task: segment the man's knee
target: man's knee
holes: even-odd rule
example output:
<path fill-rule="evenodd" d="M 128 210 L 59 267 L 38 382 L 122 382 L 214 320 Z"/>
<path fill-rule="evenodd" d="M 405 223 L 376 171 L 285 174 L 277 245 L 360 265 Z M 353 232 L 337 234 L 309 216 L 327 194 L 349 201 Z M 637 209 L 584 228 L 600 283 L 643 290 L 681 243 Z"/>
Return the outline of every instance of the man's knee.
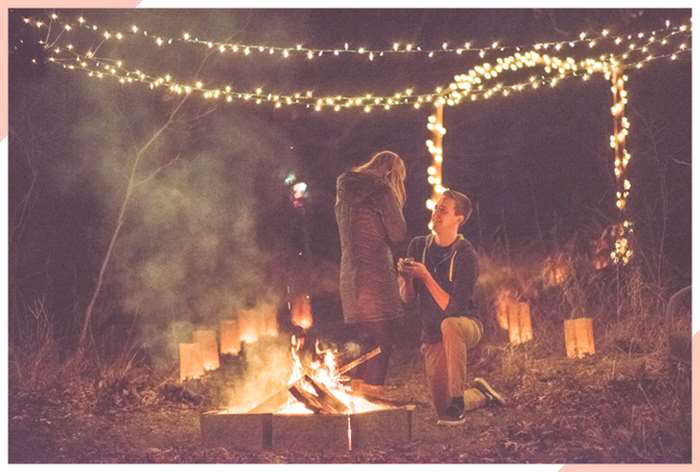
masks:
<path fill-rule="evenodd" d="M 443 337 L 452 337 L 459 336 L 460 332 L 459 322 L 458 318 L 450 317 L 451 318 L 446 318 L 442 321 L 440 325 L 441 333 Z"/>

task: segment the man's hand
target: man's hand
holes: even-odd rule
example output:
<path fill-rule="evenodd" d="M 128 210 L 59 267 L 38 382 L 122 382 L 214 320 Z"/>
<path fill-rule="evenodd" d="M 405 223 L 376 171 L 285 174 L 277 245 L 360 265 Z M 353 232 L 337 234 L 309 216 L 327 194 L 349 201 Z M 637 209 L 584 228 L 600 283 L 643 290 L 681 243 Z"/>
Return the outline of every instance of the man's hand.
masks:
<path fill-rule="evenodd" d="M 400 260 L 399 272 L 403 275 L 412 278 L 416 278 L 420 280 L 424 281 L 431 276 L 427 268 L 423 263 L 415 261 L 401 265 L 401 261 Z"/>
<path fill-rule="evenodd" d="M 402 300 L 406 303 L 413 300 L 415 296 L 412 289 L 413 287 L 412 281 L 414 278 L 421 281 L 441 310 L 445 310 L 449 304 L 450 296 L 436 281 L 423 263 L 415 261 L 409 262 L 403 261 L 399 261 L 398 272 L 399 270 L 399 289 Z"/>
<path fill-rule="evenodd" d="M 408 282 L 414 277 L 409 270 L 410 264 L 413 262 L 413 258 L 399 258 L 397 265 L 397 270 L 400 276 L 404 277 Z"/>
<path fill-rule="evenodd" d="M 416 296 L 413 284 L 413 276 L 410 267 L 413 260 L 412 258 L 400 258 L 397 265 L 397 269 L 398 275 L 397 280 L 399 287 L 399 292 L 401 299 L 404 303 L 413 303 Z"/>

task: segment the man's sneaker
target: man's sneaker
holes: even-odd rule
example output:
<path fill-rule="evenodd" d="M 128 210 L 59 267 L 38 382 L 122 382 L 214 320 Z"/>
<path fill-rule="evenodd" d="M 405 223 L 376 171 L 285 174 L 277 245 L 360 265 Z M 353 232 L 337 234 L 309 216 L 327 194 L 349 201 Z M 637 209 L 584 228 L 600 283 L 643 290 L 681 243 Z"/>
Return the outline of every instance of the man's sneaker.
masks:
<path fill-rule="evenodd" d="M 506 405 L 505 399 L 484 379 L 477 376 L 474 380 L 474 387 L 481 391 L 487 398 L 490 402 L 495 402 L 501 405 Z"/>
<path fill-rule="evenodd" d="M 463 399 L 459 398 L 454 398 L 451 403 L 446 409 L 444 413 L 439 418 L 437 424 L 440 425 L 446 425 L 451 426 L 456 425 L 460 425 L 464 423 L 466 419 L 464 409 L 464 404 Z"/>

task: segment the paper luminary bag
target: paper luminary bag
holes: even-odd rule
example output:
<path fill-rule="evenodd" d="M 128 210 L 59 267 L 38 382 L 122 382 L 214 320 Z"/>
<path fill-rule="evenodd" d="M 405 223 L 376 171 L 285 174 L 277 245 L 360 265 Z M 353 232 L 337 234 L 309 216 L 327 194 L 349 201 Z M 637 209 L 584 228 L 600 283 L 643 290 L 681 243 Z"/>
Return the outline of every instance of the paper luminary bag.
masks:
<path fill-rule="evenodd" d="M 291 312 L 291 322 L 296 326 L 306 329 L 310 328 L 313 323 L 313 315 L 312 313 L 310 296 L 306 294 L 300 294 L 295 297 L 292 303 Z"/>
<path fill-rule="evenodd" d="M 193 333 L 193 340 L 195 343 L 199 343 L 202 357 L 203 365 L 205 370 L 211 370 L 218 369 L 220 365 L 216 331 L 214 330 L 195 330 Z"/>
<path fill-rule="evenodd" d="M 509 340 L 511 344 L 516 345 L 532 340 L 533 336 L 532 329 L 530 308 L 528 304 L 523 302 L 515 302 L 508 305 L 508 324 Z"/>
<path fill-rule="evenodd" d="M 496 316 L 498 324 L 501 329 L 508 330 L 508 308 L 509 304 L 516 303 L 516 301 L 509 290 L 501 290 L 498 294 L 495 301 Z"/>
<path fill-rule="evenodd" d="M 565 261 L 555 258 L 548 258 L 545 262 L 542 272 L 542 278 L 545 287 L 561 286 L 568 279 L 570 270 L 569 266 Z"/>
<path fill-rule="evenodd" d="M 256 307 L 260 323 L 260 334 L 264 336 L 269 336 L 273 337 L 278 335 L 277 310 L 277 304 L 265 302 L 257 305 Z"/>
<path fill-rule="evenodd" d="M 595 353 L 595 347 L 593 331 L 593 322 L 592 318 L 577 318 L 564 321 L 564 328 L 565 342 L 567 357 L 572 358 L 580 358 L 586 355 Z"/>
<path fill-rule="evenodd" d="M 236 319 L 220 320 L 220 346 L 221 354 L 238 355 L 241 349 L 241 335 L 240 331 L 239 320 Z"/>
<path fill-rule="evenodd" d="M 201 377 L 204 373 L 204 368 L 199 343 L 180 343 L 179 346 L 180 372 L 180 381 L 182 382 L 189 379 L 195 379 Z"/>
<path fill-rule="evenodd" d="M 530 308 L 528 304 L 517 300 L 509 290 L 502 290 L 498 295 L 496 299 L 496 314 L 498 325 L 503 329 L 508 331 L 510 343 L 514 345 L 520 344 L 531 340 L 533 336 L 532 329 Z"/>
<path fill-rule="evenodd" d="M 257 341 L 262 336 L 260 318 L 259 320 L 258 313 L 253 309 L 241 309 L 238 314 L 239 327 L 240 331 L 241 341 L 249 344 Z"/>

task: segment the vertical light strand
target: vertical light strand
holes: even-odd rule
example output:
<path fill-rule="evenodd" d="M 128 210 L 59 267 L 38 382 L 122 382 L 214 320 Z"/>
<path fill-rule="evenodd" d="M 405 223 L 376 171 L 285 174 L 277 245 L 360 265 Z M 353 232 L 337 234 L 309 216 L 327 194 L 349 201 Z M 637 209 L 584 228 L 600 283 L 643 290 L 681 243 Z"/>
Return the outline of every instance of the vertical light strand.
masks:
<path fill-rule="evenodd" d="M 626 217 L 627 200 L 631 186 L 627 170 L 631 156 L 626 147 L 626 142 L 629 131 L 630 124 L 625 114 L 625 106 L 628 101 L 628 94 L 624 87 L 628 76 L 623 74 L 623 69 L 620 64 L 615 64 L 612 69 L 611 80 L 612 85 L 611 90 L 613 97 L 613 104 L 611 111 L 613 118 L 613 133 L 610 138 L 610 145 L 613 150 L 615 179 L 616 183 L 616 205 L 618 209 L 620 222 L 614 226 L 614 249 L 610 255 L 613 263 L 626 265 L 632 257 L 633 253 L 629 236 L 633 231 L 632 224 Z"/>
<path fill-rule="evenodd" d="M 444 157 L 443 154 L 443 136 L 447 133 L 443 124 L 444 120 L 444 105 L 441 101 L 436 104 L 434 113 L 429 116 L 427 127 L 430 132 L 431 130 L 432 137 L 426 141 L 426 145 L 432 157 L 432 162 L 427 171 L 428 175 L 428 182 L 433 188 L 431 198 L 426 201 L 426 206 L 428 210 L 432 211 L 445 188 L 442 184 L 443 180 L 443 173 L 442 166 Z"/>

